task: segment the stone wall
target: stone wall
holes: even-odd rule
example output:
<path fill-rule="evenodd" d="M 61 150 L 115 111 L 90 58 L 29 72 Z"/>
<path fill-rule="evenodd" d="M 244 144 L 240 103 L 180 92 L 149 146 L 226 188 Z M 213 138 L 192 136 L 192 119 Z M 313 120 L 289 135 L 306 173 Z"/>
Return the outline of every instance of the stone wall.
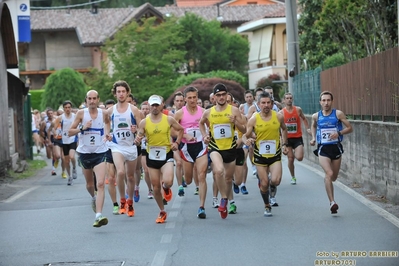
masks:
<path fill-rule="evenodd" d="M 354 131 L 350 134 L 344 136 L 343 145 L 344 151 L 339 178 L 344 178 L 352 182 L 356 182 L 364 187 L 384 196 L 393 203 L 399 204 L 399 124 L 382 122 L 368 121 L 358 121 L 350 120 Z M 307 134 L 303 134 L 305 146 L 305 158 L 304 163 L 308 160 L 314 163 L 318 163 L 318 159 L 313 153 L 315 147 L 309 145 L 311 136 Z M 307 116 L 309 123 L 311 122 L 311 117 Z"/>

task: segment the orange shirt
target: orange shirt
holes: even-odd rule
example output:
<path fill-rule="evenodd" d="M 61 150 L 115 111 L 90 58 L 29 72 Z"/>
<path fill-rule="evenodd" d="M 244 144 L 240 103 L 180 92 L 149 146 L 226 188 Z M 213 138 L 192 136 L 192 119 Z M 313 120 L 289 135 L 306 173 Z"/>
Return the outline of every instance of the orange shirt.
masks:
<path fill-rule="evenodd" d="M 294 105 L 293 108 L 292 112 L 290 112 L 285 108 L 283 108 L 284 121 L 287 127 L 287 134 L 288 138 L 297 138 L 302 137 L 301 123 L 301 119 L 298 114 L 297 109 Z"/>

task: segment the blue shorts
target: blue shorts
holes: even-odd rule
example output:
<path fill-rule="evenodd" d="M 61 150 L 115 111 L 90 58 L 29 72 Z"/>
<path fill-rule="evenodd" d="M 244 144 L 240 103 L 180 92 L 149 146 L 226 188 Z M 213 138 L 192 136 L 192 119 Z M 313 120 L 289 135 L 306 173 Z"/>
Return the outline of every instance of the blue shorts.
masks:
<path fill-rule="evenodd" d="M 106 152 L 102 153 L 92 153 L 88 154 L 80 153 L 79 156 L 79 165 L 84 169 L 92 169 L 96 166 L 104 162 L 106 162 Z"/>

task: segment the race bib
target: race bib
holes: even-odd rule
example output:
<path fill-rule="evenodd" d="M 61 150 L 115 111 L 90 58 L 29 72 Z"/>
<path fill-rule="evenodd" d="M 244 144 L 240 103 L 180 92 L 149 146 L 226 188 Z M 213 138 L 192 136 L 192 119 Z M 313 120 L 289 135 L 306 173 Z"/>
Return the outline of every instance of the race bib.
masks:
<path fill-rule="evenodd" d="M 165 146 L 150 146 L 149 149 L 149 155 L 148 153 L 149 159 L 159 161 L 165 161 L 166 159 L 166 150 L 167 150 Z"/>
<path fill-rule="evenodd" d="M 297 133 L 297 124 L 295 123 L 286 123 L 287 131 L 289 133 L 294 134 L 292 133 Z"/>
<path fill-rule="evenodd" d="M 203 140 L 202 135 L 199 129 L 200 128 L 187 128 L 186 131 L 186 133 L 194 137 L 195 139 L 196 137 L 196 142 L 199 142 Z"/>
<path fill-rule="evenodd" d="M 83 141 L 84 145 L 89 146 L 99 146 L 102 144 L 101 133 L 100 131 L 84 131 L 83 136 Z"/>
<path fill-rule="evenodd" d="M 336 143 L 339 141 L 337 139 L 333 140 L 331 139 L 331 135 L 338 132 L 337 131 L 336 128 L 325 128 L 320 130 L 321 138 L 321 144 Z"/>
<path fill-rule="evenodd" d="M 128 129 L 120 130 L 118 129 L 113 132 L 113 137 L 116 139 L 117 143 L 129 141 L 127 142 L 130 142 L 132 145 L 134 141 L 134 134 Z"/>
<path fill-rule="evenodd" d="M 214 138 L 217 139 L 231 138 L 232 136 L 231 125 L 229 124 L 217 124 L 213 126 Z"/>
<path fill-rule="evenodd" d="M 272 155 L 276 154 L 276 140 L 263 140 L 259 142 L 259 153 L 262 155 Z"/>

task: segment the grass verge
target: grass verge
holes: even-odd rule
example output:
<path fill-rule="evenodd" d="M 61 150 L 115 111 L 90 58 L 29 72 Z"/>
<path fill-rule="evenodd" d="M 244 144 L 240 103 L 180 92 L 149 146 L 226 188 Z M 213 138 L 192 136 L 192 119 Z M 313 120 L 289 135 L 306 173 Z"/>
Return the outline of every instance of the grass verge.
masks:
<path fill-rule="evenodd" d="M 46 161 L 42 160 L 38 160 L 34 159 L 36 160 L 26 160 L 27 164 L 28 164 L 27 168 L 24 172 L 20 173 L 15 173 L 14 171 L 10 170 L 8 170 L 8 174 L 10 178 L 11 177 L 16 180 L 29 178 L 30 177 L 36 175 L 37 171 L 47 166 L 47 165 Z"/>

